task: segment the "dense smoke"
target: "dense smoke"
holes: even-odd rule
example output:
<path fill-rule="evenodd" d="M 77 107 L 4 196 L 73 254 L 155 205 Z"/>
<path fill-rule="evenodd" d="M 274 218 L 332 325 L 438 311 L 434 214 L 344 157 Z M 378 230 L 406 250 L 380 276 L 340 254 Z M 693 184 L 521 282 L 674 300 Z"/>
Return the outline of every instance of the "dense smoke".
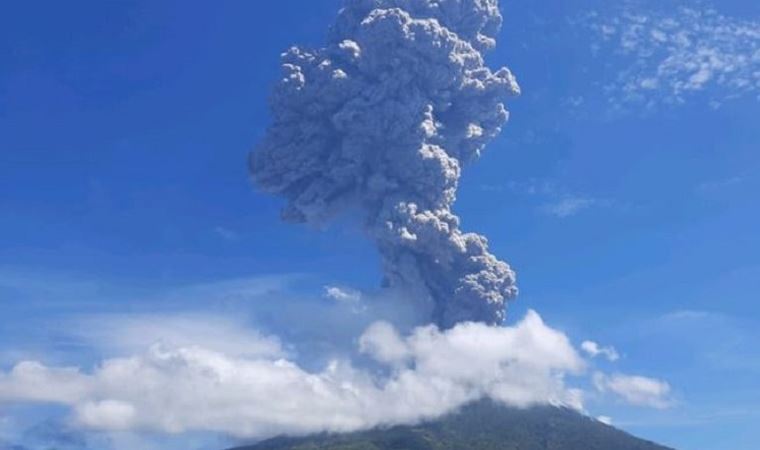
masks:
<path fill-rule="evenodd" d="M 314 51 L 295 46 L 283 54 L 284 75 L 273 91 L 271 106 L 273 121 L 264 139 L 251 155 L 250 166 L 255 183 L 264 191 L 284 196 L 288 202 L 282 216 L 289 221 L 319 224 L 346 210 L 360 211 L 369 237 L 374 241 L 382 257 L 386 284 L 425 292 L 433 301 L 435 322 L 446 329 L 461 321 L 479 321 L 494 325 L 503 322 L 506 300 L 516 295 L 514 271 L 489 252 L 486 237 L 459 230 L 459 219 L 452 211 L 462 166 L 478 157 L 486 144 L 500 132 L 508 117 L 503 101 L 520 90 L 512 74 L 505 67 L 494 72 L 484 65 L 482 52 L 493 47 L 502 22 L 497 0 L 348 0 L 330 33 L 327 46 Z"/>

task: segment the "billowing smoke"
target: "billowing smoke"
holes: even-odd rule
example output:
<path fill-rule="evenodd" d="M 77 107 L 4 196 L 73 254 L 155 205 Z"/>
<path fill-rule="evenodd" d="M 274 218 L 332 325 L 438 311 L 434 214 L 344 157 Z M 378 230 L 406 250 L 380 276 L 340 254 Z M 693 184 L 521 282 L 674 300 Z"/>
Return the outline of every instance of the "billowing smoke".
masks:
<path fill-rule="evenodd" d="M 320 224 L 345 211 L 360 211 L 369 237 L 374 241 L 382 257 L 386 285 L 423 291 L 433 300 L 435 322 L 446 329 L 461 321 L 479 321 L 494 325 L 503 321 L 506 301 L 516 294 L 514 271 L 489 252 L 486 237 L 461 231 L 459 219 L 452 211 L 462 166 L 478 158 L 485 145 L 498 134 L 509 116 L 502 102 L 520 91 L 508 68 L 493 71 L 486 67 L 481 52 L 493 47 L 502 21 L 497 0 L 348 0 L 330 33 L 326 47 L 316 50 L 294 47 L 283 54 L 284 75 L 273 91 L 271 106 L 273 121 L 264 139 L 251 155 L 250 166 L 254 182 L 266 192 L 282 195 L 288 202 L 282 216 L 289 221 Z"/>

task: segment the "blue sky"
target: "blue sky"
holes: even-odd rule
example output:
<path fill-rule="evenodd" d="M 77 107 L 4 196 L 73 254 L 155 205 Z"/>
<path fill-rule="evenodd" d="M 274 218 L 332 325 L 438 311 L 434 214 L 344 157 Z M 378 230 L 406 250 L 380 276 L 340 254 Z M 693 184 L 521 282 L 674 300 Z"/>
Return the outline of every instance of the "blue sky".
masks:
<path fill-rule="evenodd" d="M 325 304 L 324 285 L 376 295 L 381 270 L 374 249 L 351 224 L 341 222 L 319 230 L 280 222 L 280 200 L 256 192 L 247 178 L 246 157 L 268 125 L 267 95 L 279 74 L 278 55 L 293 44 L 319 46 L 341 2 L 334 0 L 275 2 L 141 2 L 9 5 L 0 19 L 0 234 L 0 369 L 8 371 L 20 360 L 37 360 L 53 366 L 95 367 L 102 358 L 124 355 L 151 342 L 99 333 L 95 324 L 130 316 L 140 323 L 132 337 L 158 317 L 180 328 L 215 317 L 246 346 L 251 327 L 280 336 L 286 344 L 303 342 L 331 319 L 309 313 Z M 609 373 L 632 373 L 667 381 L 671 387 L 668 408 L 647 408 L 593 392 L 584 405 L 590 414 L 608 416 L 624 430 L 685 450 L 749 450 L 757 447 L 760 394 L 760 309 L 755 301 L 760 283 L 759 193 L 760 4 L 747 0 L 712 2 L 620 2 L 503 0 L 505 22 L 497 49 L 487 55 L 491 66 L 506 65 L 517 75 L 524 94 L 509 104 L 511 120 L 480 161 L 466 168 L 455 208 L 466 228 L 488 235 L 492 251 L 516 267 L 521 293 L 508 312 L 511 325 L 533 310 L 577 345 L 588 339 L 616 349 L 621 358 L 613 363 L 597 358 L 592 364 Z M 180 447 L 190 440 L 209 448 L 224 446 L 216 435 L 108 435 L 69 429 L 65 407 L 0 401 L 0 442 L 23 442 L 34 450 L 28 429 L 45 425 L 72 448 L 87 440 L 129 447 L 132 438 Z M 316 350 L 301 350 L 304 365 L 320 365 Z M 181 333 L 161 339 L 186 344 Z M 210 331 L 203 339 L 231 340 Z M 350 341 L 353 326 L 340 335 Z M 40 410 L 50 419 L 39 425 Z"/>

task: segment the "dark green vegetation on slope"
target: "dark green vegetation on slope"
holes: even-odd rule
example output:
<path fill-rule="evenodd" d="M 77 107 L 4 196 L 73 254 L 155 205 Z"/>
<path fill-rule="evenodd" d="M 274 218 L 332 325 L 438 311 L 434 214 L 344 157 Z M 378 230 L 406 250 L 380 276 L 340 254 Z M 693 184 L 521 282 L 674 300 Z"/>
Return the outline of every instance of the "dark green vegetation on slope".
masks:
<path fill-rule="evenodd" d="M 460 411 L 437 420 L 414 426 L 398 426 L 345 434 L 324 434 L 303 438 L 276 438 L 246 447 L 240 447 L 234 450 L 467 450 L 671 450 L 666 447 L 642 440 L 571 410 L 551 407 L 539 407 L 523 410 L 501 406 L 489 401 L 481 401 L 464 408 Z"/>

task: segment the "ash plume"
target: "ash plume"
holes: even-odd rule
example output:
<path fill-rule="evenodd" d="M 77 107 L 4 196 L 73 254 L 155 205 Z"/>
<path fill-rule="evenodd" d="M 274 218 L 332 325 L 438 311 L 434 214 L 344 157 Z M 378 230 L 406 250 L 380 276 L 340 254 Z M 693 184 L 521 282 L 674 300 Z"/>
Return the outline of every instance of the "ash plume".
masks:
<path fill-rule="evenodd" d="M 382 258 L 386 285 L 420 291 L 433 300 L 433 320 L 444 329 L 464 320 L 498 324 L 504 320 L 506 301 L 516 295 L 515 274 L 508 265 L 489 252 L 486 237 L 460 230 L 460 220 L 452 211 L 462 166 L 478 158 L 485 145 L 498 134 L 509 117 L 503 102 L 520 91 L 514 77 L 506 67 L 493 71 L 486 67 L 481 53 L 493 47 L 502 21 L 497 0 L 348 0 L 331 29 L 326 47 L 318 49 L 292 48 L 282 55 L 283 78 L 276 85 L 271 100 L 272 122 L 263 140 L 250 155 L 250 171 L 259 189 L 288 199 L 282 214 L 285 220 L 319 225 L 346 211 L 360 212 L 367 236 L 374 241 Z"/>

